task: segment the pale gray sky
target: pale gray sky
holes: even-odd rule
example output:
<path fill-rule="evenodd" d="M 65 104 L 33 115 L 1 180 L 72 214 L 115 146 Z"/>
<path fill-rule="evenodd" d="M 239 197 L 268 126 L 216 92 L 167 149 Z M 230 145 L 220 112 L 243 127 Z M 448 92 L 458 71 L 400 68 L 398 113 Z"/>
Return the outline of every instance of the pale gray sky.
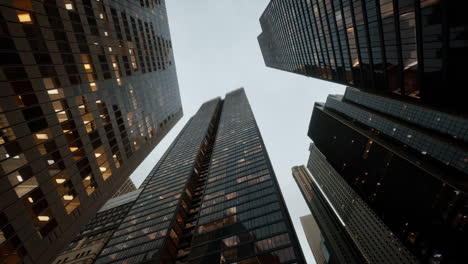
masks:
<path fill-rule="evenodd" d="M 284 196 L 305 256 L 309 264 L 315 263 L 301 227 L 299 216 L 311 214 L 291 175 L 291 166 L 305 164 L 308 157 L 308 146 L 311 141 L 306 135 L 314 101 L 324 101 L 329 93 L 344 93 L 344 86 L 339 85 L 265 67 L 256 37 L 261 31 L 258 19 L 270 0 L 166 0 L 167 8 L 180 89 L 184 111 L 184 116 L 166 137 L 131 176 L 137 187 L 142 182 L 187 121 L 198 109 L 203 102 L 218 96 L 224 97 L 225 93 L 240 87 L 244 87 L 256 118 Z"/>

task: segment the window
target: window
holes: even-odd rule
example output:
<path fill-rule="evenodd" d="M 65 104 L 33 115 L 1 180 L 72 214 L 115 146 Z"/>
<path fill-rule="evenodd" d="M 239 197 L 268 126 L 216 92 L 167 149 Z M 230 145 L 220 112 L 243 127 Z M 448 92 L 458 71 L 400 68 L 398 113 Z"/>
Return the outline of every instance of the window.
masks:
<path fill-rule="evenodd" d="M 31 92 L 33 92 L 33 89 L 30 81 L 18 81 L 16 82 L 11 82 L 10 84 L 16 94 L 21 94 Z"/>
<path fill-rule="evenodd" d="M 65 206 L 65 209 L 67 212 L 69 214 L 75 210 L 80 204 L 80 201 L 78 197 L 75 197 L 72 201 Z"/>
<path fill-rule="evenodd" d="M 3 64 L 1 65 L 14 64 L 22 64 L 22 62 L 18 54 L 16 53 L 11 53 L 1 52 L 0 55 L 2 59 L 1 63 Z"/>
<path fill-rule="evenodd" d="M 25 95 L 21 95 L 17 96 L 17 100 L 19 108 L 20 107 L 25 107 L 33 105 L 38 104 L 38 100 L 35 94 L 27 94 Z"/>
<path fill-rule="evenodd" d="M 39 186 L 37 181 L 35 177 L 34 176 L 27 180 L 23 179 L 21 175 L 16 175 L 16 179 L 19 184 L 14 189 L 18 197 L 18 198 L 22 198 L 25 195 Z M 11 183 L 11 177 L 9 177 Z"/>
<path fill-rule="evenodd" d="M 26 121 L 27 120 L 31 120 L 43 116 L 43 114 L 42 110 L 40 106 L 35 106 L 37 107 L 32 107 L 28 109 L 22 110 L 23 115 Z"/>
<path fill-rule="evenodd" d="M 279 235 L 262 240 L 255 243 L 255 248 L 257 252 L 265 251 L 282 246 L 283 246 L 289 243 L 290 241 L 288 234 L 283 234 Z"/>
<path fill-rule="evenodd" d="M 223 239 L 222 240 L 222 247 L 230 247 L 238 245 L 239 241 L 240 243 L 238 236 L 236 235 L 237 236 L 233 236 Z"/>
<path fill-rule="evenodd" d="M 47 121 L 43 118 L 42 118 L 40 119 L 38 119 L 30 122 L 29 121 L 28 126 L 32 133 L 39 131 L 48 127 L 48 125 Z"/>
<path fill-rule="evenodd" d="M 17 15 L 19 22 L 28 24 L 32 24 L 32 18 L 30 13 L 29 12 L 17 11 Z"/>

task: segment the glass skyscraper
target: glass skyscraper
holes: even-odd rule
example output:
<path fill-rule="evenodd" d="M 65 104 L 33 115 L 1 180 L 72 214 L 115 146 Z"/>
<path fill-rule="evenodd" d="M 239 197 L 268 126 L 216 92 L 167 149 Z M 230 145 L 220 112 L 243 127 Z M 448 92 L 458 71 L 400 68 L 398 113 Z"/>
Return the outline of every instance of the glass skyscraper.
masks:
<path fill-rule="evenodd" d="M 462 66 L 468 56 L 466 5 L 465 1 L 415 0 L 271 0 L 260 19 L 262 31 L 258 38 L 266 66 L 350 86 L 344 95 L 330 95 L 325 103 L 315 103 L 308 134 L 314 142 L 308 167 L 312 177 L 310 183 L 315 193 L 311 209 L 334 254 L 341 257 L 340 263 L 411 263 L 418 261 L 425 263 L 464 263 L 468 258 L 464 249 L 468 247 L 466 227 L 468 223 L 467 198 L 468 151 L 467 144 L 468 123 L 466 102 L 459 87 L 464 82 Z M 396 237 L 403 248 L 394 243 Z"/>
<path fill-rule="evenodd" d="M 420 0 L 271 0 L 260 19 L 262 31 L 258 38 L 266 65 L 270 67 L 355 87 L 374 92 L 382 92 L 415 101 L 443 107 L 458 112 L 468 113 L 464 98 L 457 97 L 460 85 L 465 82 L 463 77 L 464 71 L 460 65 L 464 65 L 468 57 L 468 37 L 467 33 L 468 21 L 465 16 L 466 1 Z"/>
<path fill-rule="evenodd" d="M 468 127 L 467 120 L 432 109 L 348 88 L 344 96 L 330 95 L 325 103 L 315 103 L 308 134 L 314 142 L 308 166 L 312 179 L 308 182 L 319 199 L 312 199 L 306 196 L 316 207 L 311 209 L 319 225 L 332 230 L 345 230 L 340 237 L 330 238 L 335 232 L 321 231 L 329 241 L 346 244 L 366 260 L 372 261 L 373 257 L 382 258 L 376 263 L 413 263 L 412 256 L 422 263 L 464 263 L 468 257 L 465 249 L 468 245 L 468 193 L 466 181 L 468 165 L 468 151 L 466 147 Z M 401 244 L 391 242 L 398 239 Z"/>
<path fill-rule="evenodd" d="M 140 187 L 141 193 L 127 215 L 99 255 L 96 264 L 121 263 L 185 263 L 189 264 L 206 263 L 268 264 L 281 263 L 305 263 L 295 232 L 258 128 L 244 90 L 239 89 L 227 94 L 224 100 L 217 98 L 204 103 L 197 112 L 189 121 Z"/>
<path fill-rule="evenodd" d="M 50 263 L 79 230 L 86 224 L 127 179 L 130 174 L 183 115 L 164 1 L 56 0 L 5 0 L 0 2 L 0 214 L 0 263 Z"/>
<path fill-rule="evenodd" d="M 55 260 L 52 264 L 92 264 L 101 250 L 105 245 L 115 230 L 126 216 L 142 189 L 116 196 L 107 201 L 101 209 L 97 213 L 80 231 L 73 239 L 69 245 L 65 249 Z"/>

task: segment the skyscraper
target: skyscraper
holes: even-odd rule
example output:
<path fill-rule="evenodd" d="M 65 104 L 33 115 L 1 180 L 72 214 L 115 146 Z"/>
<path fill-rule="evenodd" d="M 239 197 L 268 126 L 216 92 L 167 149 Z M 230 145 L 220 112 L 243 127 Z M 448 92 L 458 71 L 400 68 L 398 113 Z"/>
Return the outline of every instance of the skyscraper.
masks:
<path fill-rule="evenodd" d="M 239 89 L 227 94 L 224 100 L 217 98 L 204 103 L 198 111 L 189 121 L 140 187 L 141 193 L 129 212 L 98 257 L 95 264 L 122 263 L 245 263 L 305 263 L 302 253 L 263 142 L 253 114 L 243 89 Z"/>
<path fill-rule="evenodd" d="M 310 214 L 305 216 L 300 217 L 301 224 L 304 230 L 305 235 L 315 259 L 316 264 L 320 264 L 333 263 L 330 259 L 330 254 L 327 248 L 322 234 L 313 215 Z"/>
<path fill-rule="evenodd" d="M 357 264 L 364 263 L 417 263 L 415 258 L 391 232 L 358 195 L 352 190 L 329 164 L 313 143 L 310 148 L 311 153 L 308 165 L 310 172 L 304 167 L 300 168 L 300 174 L 294 174 L 295 178 L 317 223 L 324 238 L 327 251 L 331 254 L 328 263 L 353 263 Z"/>
<path fill-rule="evenodd" d="M 56 259 L 52 264 L 92 264 L 101 250 L 107 242 L 121 222 L 125 217 L 141 191 L 141 190 L 136 190 L 108 200 L 92 219 L 87 223 L 73 239 L 72 241 Z"/>
<path fill-rule="evenodd" d="M 463 263 L 467 258 L 468 237 L 467 233 L 468 215 L 467 207 L 468 201 L 466 178 L 468 167 L 468 152 L 466 147 L 468 126 L 466 119 L 415 104 L 348 88 L 344 96 L 330 95 L 325 104 L 317 103 L 314 108 L 308 134 L 314 142 L 308 166 L 319 194 L 328 198 L 322 199 L 321 210 L 335 213 L 327 219 L 336 226 L 352 229 L 353 224 L 357 228 L 348 232 L 353 236 L 365 235 L 365 239 L 377 245 L 384 245 L 379 249 L 383 255 L 404 252 L 392 250 L 388 243 L 379 242 L 379 237 L 385 234 L 385 227 L 390 230 L 386 239 L 397 238 L 408 250 L 412 255 L 422 263 Z M 362 242 L 362 239 L 354 239 L 352 243 Z M 367 224 L 359 227 L 360 222 Z"/>
<path fill-rule="evenodd" d="M 50 263 L 60 251 L 124 182 L 136 167 L 183 115 L 164 1 L 46 0 L 42 1 L 24 0 L 4 0 L 0 5 L 0 214 L 0 263 Z"/>
<path fill-rule="evenodd" d="M 419 0 L 415 1 L 409 0 L 271 0 L 260 19 L 262 31 L 258 38 L 266 66 L 355 87 L 368 91 L 386 93 L 468 114 L 464 99 L 453 95 L 459 93 L 459 84 L 464 83 L 463 68 L 458 66 L 464 64 L 468 57 L 467 21 L 465 17 L 466 1 Z"/>

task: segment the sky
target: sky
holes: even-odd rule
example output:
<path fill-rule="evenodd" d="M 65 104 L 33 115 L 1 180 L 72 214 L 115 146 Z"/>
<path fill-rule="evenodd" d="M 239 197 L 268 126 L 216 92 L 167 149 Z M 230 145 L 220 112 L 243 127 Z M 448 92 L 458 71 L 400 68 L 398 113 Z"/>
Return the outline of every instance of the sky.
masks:
<path fill-rule="evenodd" d="M 181 96 L 185 115 L 156 148 L 134 172 L 131 177 L 138 187 L 175 138 L 190 117 L 194 115 L 202 103 L 217 96 L 223 97 L 229 91 L 244 87 L 255 116 L 299 239 L 306 259 L 309 264 L 315 263 L 298 217 L 311 214 L 292 176 L 291 170 L 293 166 L 306 164 L 308 157 L 308 148 L 311 140 L 306 136 L 314 102 L 324 102 L 328 94 L 344 94 L 344 86 L 266 67 L 256 38 L 262 31 L 258 20 L 270 0 L 167 0 L 166 3 Z"/>

